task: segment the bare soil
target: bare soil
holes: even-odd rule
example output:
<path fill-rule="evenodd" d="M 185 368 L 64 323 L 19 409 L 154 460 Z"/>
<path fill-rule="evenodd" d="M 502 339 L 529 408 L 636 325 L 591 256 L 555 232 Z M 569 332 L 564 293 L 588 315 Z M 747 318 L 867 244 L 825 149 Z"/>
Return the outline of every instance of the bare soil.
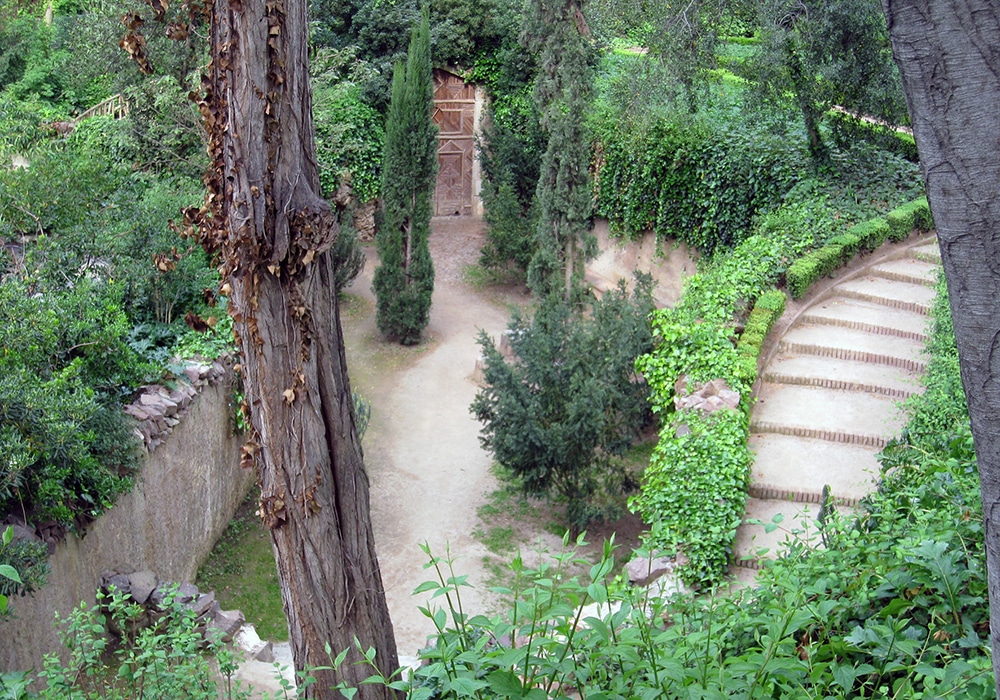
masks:
<path fill-rule="evenodd" d="M 407 348 L 385 342 L 376 329 L 371 279 L 377 259 L 374 249 L 368 248 L 369 264 L 349 289 L 342 321 L 352 384 L 372 405 L 371 422 L 363 441 L 371 485 L 372 514 L 382 575 L 400 654 L 413 656 L 435 629 L 418 608 L 426 601 L 412 596 L 413 590 L 430 576 L 420 544 L 427 543 L 436 556 L 451 551 L 457 574 L 467 574 L 474 588 L 463 589 L 465 610 L 484 610 L 490 606 L 483 585 L 485 548 L 473 535 L 478 523 L 477 510 L 496 485 L 491 473 L 492 457 L 479 446 L 479 425 L 468 410 L 478 388 L 473 376 L 480 350 L 475 338 L 482 329 L 495 339 L 505 329 L 511 305 L 525 305 L 529 299 L 523 288 L 507 287 L 476 291 L 464 279 L 466 269 L 476 263 L 483 240 L 481 219 L 435 219 L 430 244 L 436 272 L 430 322 L 421 344 Z"/>
<path fill-rule="evenodd" d="M 413 597 L 414 588 L 433 576 L 420 545 L 426 542 L 435 555 L 452 554 L 456 575 L 467 575 L 472 587 L 461 590 L 465 612 L 493 612 L 499 602 L 486 590 L 491 580 L 490 553 L 475 533 L 491 527 L 511 528 L 514 542 L 557 549 L 562 544 L 557 532 L 558 513 L 545 514 L 546 504 L 529 503 L 530 519 L 523 508 L 492 514 L 486 526 L 477 513 L 499 486 L 491 472 L 492 458 L 479 444 L 480 425 L 468 410 L 479 387 L 473 374 L 481 351 L 476 338 L 482 330 L 495 340 L 505 328 L 512 309 L 531 303 L 524 285 L 473 285 L 467 271 L 476 265 L 485 238 L 481 218 L 434 218 L 430 246 L 436 274 L 430 322 L 421 345 L 406 348 L 383 340 L 376 328 L 371 278 L 378 259 L 373 247 L 366 248 L 369 261 L 359 278 L 346 291 L 341 318 L 352 384 L 372 405 L 371 422 L 363 441 L 366 463 L 371 481 L 371 507 L 381 571 L 400 655 L 413 656 L 435 630 L 432 623 L 418 608 L 426 604 L 426 595 Z M 642 525 L 633 517 L 593 530 L 588 538 L 596 549 L 616 529 L 624 546 L 634 545 Z"/>

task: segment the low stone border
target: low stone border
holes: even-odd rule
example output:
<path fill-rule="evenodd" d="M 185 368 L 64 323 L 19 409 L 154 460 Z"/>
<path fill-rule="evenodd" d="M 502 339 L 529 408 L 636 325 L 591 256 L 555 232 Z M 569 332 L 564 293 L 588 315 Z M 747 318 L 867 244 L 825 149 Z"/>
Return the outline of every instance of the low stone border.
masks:
<path fill-rule="evenodd" d="M 192 610 L 199 621 L 202 636 L 206 641 L 216 638 L 227 644 L 234 643 L 241 648 L 247 658 L 267 663 L 275 661 L 272 643 L 260 641 L 252 624 L 247 624 L 243 613 L 239 610 L 225 611 L 216 599 L 214 591 L 202 592 L 194 584 L 183 582 L 160 581 L 155 573 L 147 570 L 129 573 L 109 571 L 102 574 L 98 583 L 98 601 L 101 595 L 110 596 L 116 590 L 129 601 L 141 606 L 145 612 L 137 622 L 141 625 L 148 625 L 161 614 L 167 596 L 173 592 L 177 603 Z"/>
<path fill-rule="evenodd" d="M 172 431 L 187 411 L 192 401 L 203 387 L 213 385 L 226 375 L 228 370 L 226 360 L 219 359 L 211 363 L 187 362 L 173 389 L 163 385 L 146 385 L 140 388 L 137 398 L 129 405 L 124 408 L 125 412 L 139 421 L 134 433 L 142 442 L 147 453 L 152 453 Z"/>

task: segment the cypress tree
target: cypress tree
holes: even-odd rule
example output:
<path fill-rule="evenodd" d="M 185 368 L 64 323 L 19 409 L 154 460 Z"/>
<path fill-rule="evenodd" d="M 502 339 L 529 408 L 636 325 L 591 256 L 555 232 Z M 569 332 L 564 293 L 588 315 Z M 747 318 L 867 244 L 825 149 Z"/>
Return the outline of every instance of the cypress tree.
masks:
<path fill-rule="evenodd" d="M 540 53 L 535 99 L 541 113 L 541 124 L 548 137 L 547 148 L 542 160 L 536 195 L 540 215 L 536 236 L 537 248 L 528 270 L 529 285 L 536 294 L 543 295 L 562 289 L 567 299 L 571 297 L 583 273 L 583 262 L 596 254 L 596 240 L 591 232 L 593 183 L 589 170 L 591 151 L 585 120 L 592 92 L 594 53 L 587 24 L 582 11 L 582 0 L 532 0 L 530 13 L 524 27 L 524 36 L 528 47 Z"/>
<path fill-rule="evenodd" d="M 375 271 L 373 287 L 377 298 L 377 326 L 384 335 L 405 345 L 417 344 L 429 319 L 434 273 L 428 242 L 432 209 L 432 196 L 437 174 L 437 129 L 432 120 L 433 90 L 428 9 L 424 6 L 420 23 L 412 31 L 406 64 L 397 63 L 394 69 L 391 101 L 385 140 L 382 190 L 383 196 L 383 222 L 376 239 L 381 266 Z"/>

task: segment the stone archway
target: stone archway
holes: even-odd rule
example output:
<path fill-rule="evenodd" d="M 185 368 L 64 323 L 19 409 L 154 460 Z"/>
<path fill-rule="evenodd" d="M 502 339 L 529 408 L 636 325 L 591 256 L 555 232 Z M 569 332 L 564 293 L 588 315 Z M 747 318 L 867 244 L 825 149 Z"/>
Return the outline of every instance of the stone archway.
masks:
<path fill-rule="evenodd" d="M 434 70 L 434 104 L 433 119 L 439 128 L 439 139 L 438 155 L 439 171 L 435 190 L 433 211 L 435 216 L 465 216 L 482 214 L 482 206 L 479 198 L 480 182 L 479 166 L 475 151 L 475 138 L 481 122 L 484 100 L 480 89 L 455 74 L 442 70 Z"/>

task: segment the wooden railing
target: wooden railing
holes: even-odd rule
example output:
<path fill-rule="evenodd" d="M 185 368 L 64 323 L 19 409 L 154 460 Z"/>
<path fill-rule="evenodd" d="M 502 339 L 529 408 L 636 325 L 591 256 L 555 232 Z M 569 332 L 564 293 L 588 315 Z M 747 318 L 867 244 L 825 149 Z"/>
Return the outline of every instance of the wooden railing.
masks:
<path fill-rule="evenodd" d="M 125 117 L 128 113 L 128 105 L 124 98 L 121 94 L 117 94 L 90 108 L 76 117 L 75 122 L 79 122 L 90 117 L 108 115 L 118 119 Z"/>

